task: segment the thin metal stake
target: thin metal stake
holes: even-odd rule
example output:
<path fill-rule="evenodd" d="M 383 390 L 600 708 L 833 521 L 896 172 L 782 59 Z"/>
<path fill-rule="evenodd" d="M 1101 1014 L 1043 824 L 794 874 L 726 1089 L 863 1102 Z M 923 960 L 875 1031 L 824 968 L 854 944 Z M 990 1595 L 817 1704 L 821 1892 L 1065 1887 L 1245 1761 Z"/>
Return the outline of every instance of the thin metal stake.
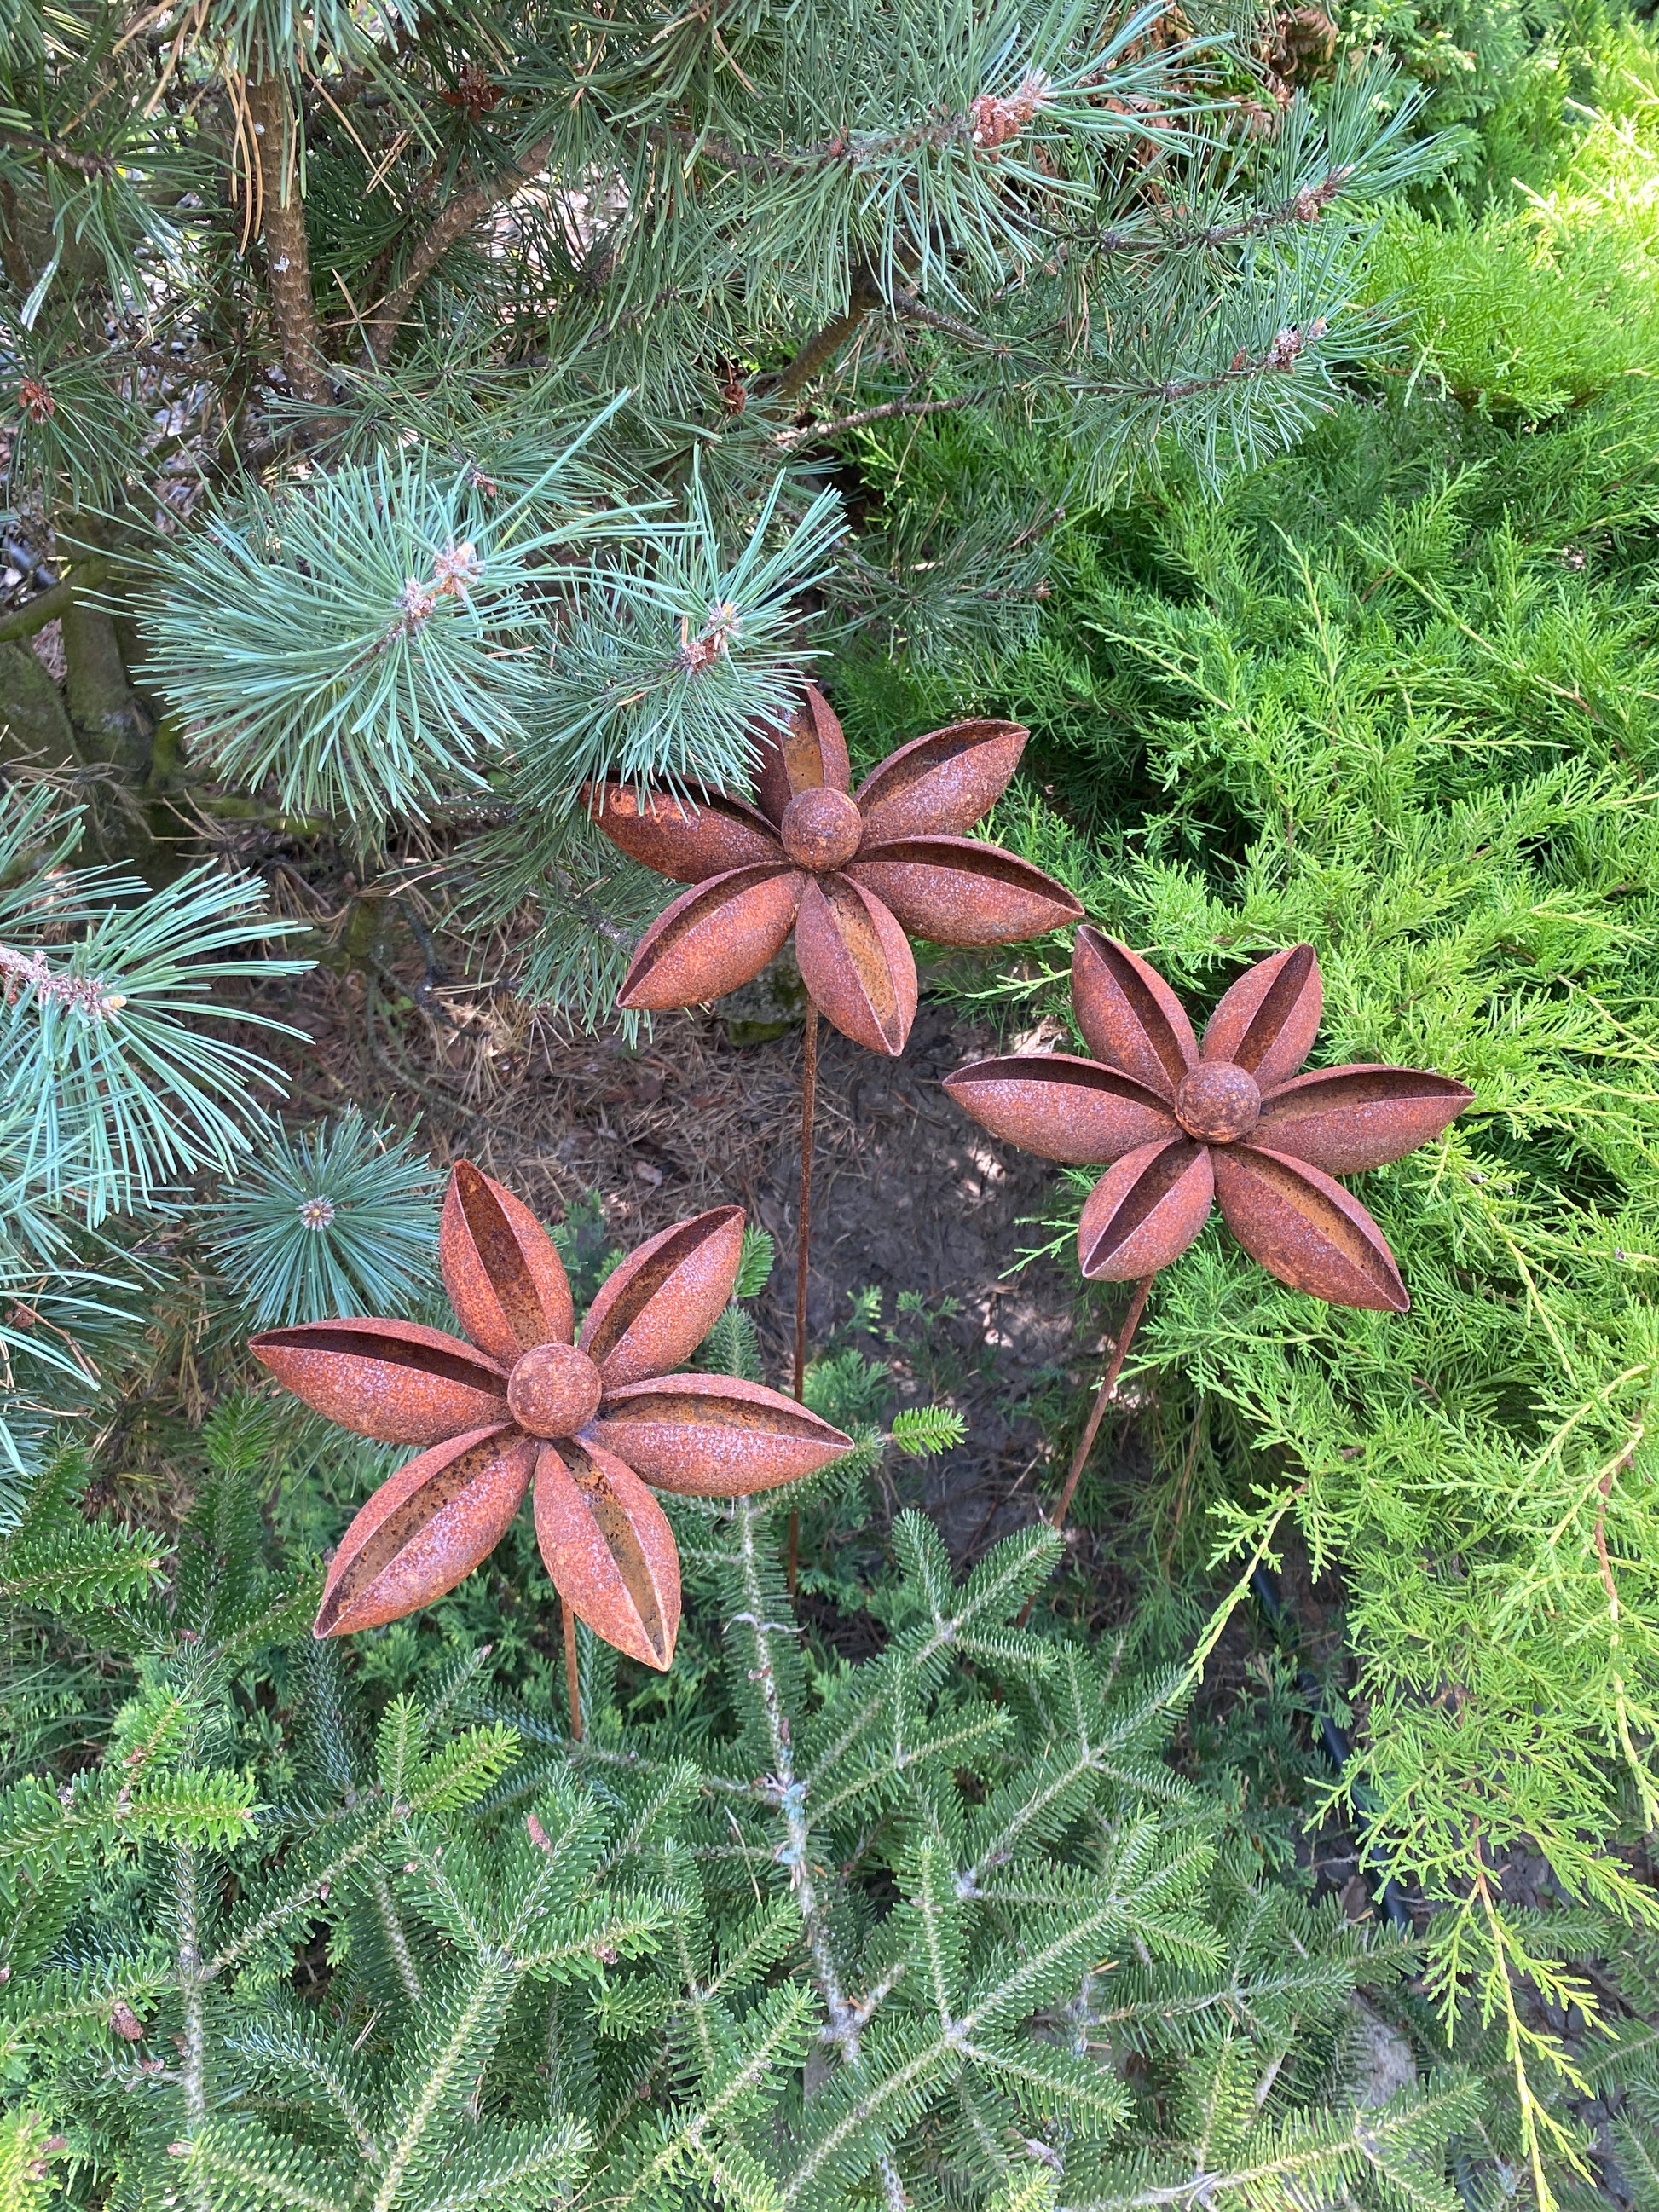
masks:
<path fill-rule="evenodd" d="M 805 1016 L 800 1112 L 799 1193 L 798 1212 L 793 1394 L 798 1402 L 804 1400 L 817 1076 L 818 1013 L 816 1005 L 809 1000 Z M 798 1585 L 799 1519 L 798 1508 L 791 1512 L 788 1528 L 787 1577 L 788 1591 L 793 1598 Z"/>
<path fill-rule="evenodd" d="M 579 1680 L 576 1632 L 576 1617 L 568 1601 L 561 1600 L 568 1694 L 573 1739 L 580 1741 L 583 1733 Z"/>

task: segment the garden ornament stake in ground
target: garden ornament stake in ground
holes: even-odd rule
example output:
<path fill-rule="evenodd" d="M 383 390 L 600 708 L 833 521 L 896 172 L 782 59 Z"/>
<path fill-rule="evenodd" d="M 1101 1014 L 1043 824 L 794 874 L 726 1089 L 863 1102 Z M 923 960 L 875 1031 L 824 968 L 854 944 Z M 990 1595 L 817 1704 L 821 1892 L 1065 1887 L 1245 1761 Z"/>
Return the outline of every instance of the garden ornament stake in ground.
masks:
<path fill-rule="evenodd" d="M 1255 963 L 1220 999 L 1199 1045 L 1188 1016 L 1169 986 L 1134 952 L 1085 926 L 1074 940 L 1071 990 L 1076 1021 L 1094 1059 L 1059 1054 L 998 1058 L 971 1064 L 945 1079 L 950 1095 L 994 1135 L 1059 1163 L 1107 1165 L 1081 1212 L 1078 1253 L 1085 1278 L 1138 1285 L 1054 1513 L 1062 1522 L 1156 1274 L 1194 1241 L 1216 1202 L 1238 1243 L 1279 1280 L 1332 1304 L 1401 1313 L 1410 1303 L 1390 1249 L 1370 1213 L 1333 1178 L 1395 1161 L 1438 1134 L 1473 1099 L 1468 1087 L 1436 1073 L 1364 1063 L 1297 1074 L 1313 1042 L 1323 1004 L 1314 948 L 1303 943 Z"/>
<path fill-rule="evenodd" d="M 807 684 L 791 720 L 765 733 L 757 769 L 757 808 L 721 792 L 678 795 L 605 781 L 586 794 L 599 829 L 627 855 L 691 888 L 665 908 L 643 936 L 617 997 L 623 1008 L 664 1011 L 724 996 L 761 972 L 793 933 L 808 1001 L 804 1036 L 793 1388 L 799 1400 L 804 1387 L 818 1013 L 869 1050 L 902 1054 L 915 1013 L 918 980 L 907 933 L 948 946 L 991 945 L 1033 938 L 1080 917 L 1082 909 L 1063 886 L 1012 853 L 965 836 L 1001 794 L 1018 764 L 1028 732 L 1008 721 L 968 720 L 923 735 L 890 755 L 853 792 L 842 726 L 817 688 Z M 791 1519 L 789 1583 L 793 1589 L 797 1524 Z"/>
<path fill-rule="evenodd" d="M 680 1613 L 679 1560 L 670 1526 L 650 1487 L 700 1496 L 741 1497 L 807 1476 L 852 1449 L 851 1439 L 782 1395 L 736 1377 L 678 1372 L 725 1309 L 738 1275 L 743 1230 L 741 1208 L 720 1207 L 662 1231 L 617 1267 L 596 1295 L 574 1342 L 572 1293 L 552 1239 L 519 1199 L 469 1163 L 458 1163 L 450 1177 L 439 1240 L 443 1282 L 470 1343 L 423 1326 L 388 1320 L 342 1319 L 264 1333 L 250 1347 L 282 1384 L 319 1413 L 362 1435 L 426 1447 L 376 1491 L 354 1519 L 331 1563 L 313 1633 L 324 1638 L 392 1622 L 445 1594 L 483 1560 L 507 1532 L 532 1480 L 538 1542 L 567 1611 L 629 1656 L 664 1671 L 671 1664 Z M 580 1723 L 572 1680 L 572 1727 Z"/>

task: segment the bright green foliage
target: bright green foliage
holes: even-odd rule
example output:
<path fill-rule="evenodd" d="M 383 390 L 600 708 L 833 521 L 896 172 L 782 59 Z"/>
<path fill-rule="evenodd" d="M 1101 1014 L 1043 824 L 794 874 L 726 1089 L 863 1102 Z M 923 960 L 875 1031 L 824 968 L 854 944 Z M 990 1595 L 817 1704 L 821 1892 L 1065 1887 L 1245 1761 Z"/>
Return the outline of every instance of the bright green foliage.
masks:
<path fill-rule="evenodd" d="M 1248 958 L 1306 936 L 1320 951 L 1327 1004 L 1314 1059 L 1434 1066 L 1469 1081 L 1477 1103 L 1440 1142 L 1358 1184 L 1398 1255 L 1414 1305 L 1401 1318 L 1336 1310 L 1275 1285 L 1216 1224 L 1158 1282 L 1136 1352 L 1176 1407 L 1195 1392 L 1207 1408 L 1209 1539 L 1249 1549 L 1289 1510 L 1319 1562 L 1341 1570 L 1366 1729 L 1344 1786 L 1383 1860 L 1449 1904 L 1431 1929 L 1432 1974 L 1451 2005 L 1462 1987 L 1500 2024 L 1511 2069 L 1561 2053 L 1515 1994 L 1527 1978 L 1595 2013 L 1597 2000 L 1571 1968 L 1576 1935 L 1504 1907 L 1485 1869 L 1515 1848 L 1541 1850 L 1566 1894 L 1650 1924 L 1659 1911 L 1611 1843 L 1659 1824 L 1659 1541 L 1651 1466 L 1659 1352 L 1653 1285 L 1659 1229 L 1656 928 L 1659 866 L 1650 779 L 1659 684 L 1650 610 L 1659 490 L 1652 403 L 1638 396 L 1521 442 L 1470 441 L 1479 465 L 1448 471 L 1434 457 L 1444 416 L 1356 413 L 1219 505 L 1182 492 L 1064 544 L 1043 634 L 974 694 L 1032 721 L 1071 823 L 1041 807 L 1008 806 L 999 826 L 1071 878 L 1099 921 L 1148 951 L 1200 1010 Z M 978 995 L 1019 1020 L 1064 1006 L 1058 963 Z M 1553 2149 L 1540 2105 L 1522 2141 L 1541 2160 Z M 1181 1459 L 1200 1433 L 1174 1413 Z"/>
<path fill-rule="evenodd" d="M 438 1177 L 419 1150 L 413 1131 L 398 1136 L 368 1125 L 359 1109 L 353 1107 L 332 1121 L 292 1132 L 279 1127 L 263 1138 L 225 1196 L 204 1212 L 205 1240 L 252 1324 L 263 1328 L 348 1315 L 394 1315 L 434 1272 Z"/>
<path fill-rule="evenodd" d="M 1604 33 L 1587 94 L 1600 112 L 1580 111 L 1554 164 L 1524 195 L 1505 196 L 1474 220 L 1457 210 L 1437 220 L 1401 207 L 1390 212 L 1373 245 L 1367 279 L 1369 297 L 1399 301 L 1418 358 L 1415 375 L 1437 377 L 1463 404 L 1534 418 L 1549 417 L 1625 379 L 1650 374 L 1659 289 L 1659 64 L 1650 32 Z"/>

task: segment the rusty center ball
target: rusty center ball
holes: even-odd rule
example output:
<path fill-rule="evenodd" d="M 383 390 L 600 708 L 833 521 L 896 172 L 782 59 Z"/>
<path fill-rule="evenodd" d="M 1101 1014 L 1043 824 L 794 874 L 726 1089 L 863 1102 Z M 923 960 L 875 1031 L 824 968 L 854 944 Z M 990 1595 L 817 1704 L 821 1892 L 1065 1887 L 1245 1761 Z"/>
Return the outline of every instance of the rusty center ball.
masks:
<path fill-rule="evenodd" d="M 600 1402 L 602 1387 L 599 1367 L 586 1354 L 569 1346 L 550 1342 L 526 1352 L 515 1364 L 507 1382 L 508 1407 L 516 1422 L 530 1434 L 550 1440 L 571 1437 L 592 1419 Z"/>
<path fill-rule="evenodd" d="M 1211 1143 L 1229 1143 L 1243 1137 L 1254 1128 L 1260 1116 L 1261 1095 L 1257 1084 L 1247 1070 L 1228 1062 L 1200 1062 L 1183 1077 L 1175 1095 L 1175 1113 L 1182 1127 L 1194 1139 Z"/>
<path fill-rule="evenodd" d="M 790 800 L 781 817 L 781 835 L 787 854 L 799 867 L 816 872 L 835 870 L 854 858 L 862 836 L 862 818 L 854 800 L 846 793 L 824 787 L 801 791 Z"/>

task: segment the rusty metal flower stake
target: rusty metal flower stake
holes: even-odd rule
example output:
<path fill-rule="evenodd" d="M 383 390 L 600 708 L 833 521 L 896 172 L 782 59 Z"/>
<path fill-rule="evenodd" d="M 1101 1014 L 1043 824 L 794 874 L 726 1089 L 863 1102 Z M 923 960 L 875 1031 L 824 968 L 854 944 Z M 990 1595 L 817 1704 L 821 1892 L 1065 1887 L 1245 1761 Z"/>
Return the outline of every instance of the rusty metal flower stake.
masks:
<path fill-rule="evenodd" d="M 724 996 L 759 974 L 793 933 L 806 998 L 801 1098 L 793 1386 L 798 1401 L 804 1389 L 818 1014 L 857 1043 L 894 1057 L 902 1053 L 916 1010 L 918 981 L 907 933 L 946 946 L 986 946 L 1030 939 L 1080 918 L 1082 908 L 1061 884 L 1012 854 L 966 836 L 1000 796 L 1017 768 L 1028 732 L 1009 721 L 970 720 L 927 734 L 895 750 L 853 791 L 843 729 L 826 699 L 809 683 L 789 721 L 763 734 L 757 778 L 758 807 L 718 791 L 682 797 L 607 781 L 590 787 L 586 799 L 598 826 L 625 854 L 691 889 L 670 903 L 642 938 L 617 997 L 623 1008 L 665 1011 Z M 798 1521 L 791 1516 L 787 1583 L 794 1589 Z"/>
<path fill-rule="evenodd" d="M 744 1225 L 741 1208 L 720 1207 L 663 1230 L 617 1266 L 596 1295 L 574 1344 L 574 1308 L 565 1271 L 550 1237 L 520 1199 L 468 1162 L 453 1168 L 443 1210 L 439 1254 L 445 1287 L 470 1343 L 424 1326 L 392 1320 L 339 1319 L 256 1335 L 249 1347 L 282 1384 L 317 1411 L 361 1435 L 424 1448 L 384 1483 L 353 1519 L 331 1564 L 313 1633 L 320 1638 L 392 1622 L 446 1594 L 481 1563 L 504 1535 L 533 1480 L 535 1525 L 541 1553 L 563 1604 L 574 1734 L 581 1732 L 574 1662 L 575 1619 L 626 1655 L 661 1671 L 671 1664 L 680 1615 L 679 1567 L 674 1536 L 652 1489 L 709 1497 L 744 1496 L 806 1477 L 852 1449 L 850 1438 L 781 1394 L 738 1378 L 678 1371 L 725 1309 L 737 1277 Z"/>
<path fill-rule="evenodd" d="M 1302 943 L 1253 965 L 1221 998 L 1198 1045 L 1188 1018 L 1169 986 L 1133 951 L 1085 926 L 1074 939 L 1071 992 L 1077 1022 L 1094 1059 L 1060 1054 L 994 1058 L 962 1067 L 945 1081 L 951 1097 L 992 1134 L 1055 1162 L 1108 1167 L 1084 1206 L 1078 1237 L 1081 1271 L 1090 1280 L 1133 1280 L 1137 1286 L 1053 1517 L 1061 1525 L 1139 1321 L 1153 1275 L 1176 1258 L 1199 1235 L 1215 1202 L 1243 1248 L 1279 1280 L 1331 1304 L 1402 1313 L 1410 1303 L 1391 1251 L 1370 1214 L 1334 1179 L 1398 1159 L 1439 1134 L 1473 1100 L 1468 1087 L 1433 1073 L 1365 1064 L 1298 1073 L 1316 1036 L 1323 1002 L 1314 948 Z"/>
<path fill-rule="evenodd" d="M 988 946 L 1032 938 L 1079 918 L 1082 909 L 1062 885 L 1016 855 L 965 835 L 997 799 L 1017 767 L 1028 732 L 1005 720 L 967 720 L 925 735 L 896 750 L 851 792 L 848 750 L 839 720 L 817 687 L 807 684 L 790 721 L 763 734 L 757 776 L 758 807 L 720 792 L 680 797 L 605 781 L 588 791 L 596 824 L 624 854 L 690 888 L 646 931 L 618 995 L 623 1008 L 659 1011 L 722 997 L 760 973 L 793 933 L 807 1000 L 802 1098 L 801 1188 L 797 1271 L 795 1392 L 803 1380 L 817 1013 L 854 1042 L 890 1056 L 902 1053 L 917 1006 L 917 976 L 907 933 L 948 946 Z"/>

